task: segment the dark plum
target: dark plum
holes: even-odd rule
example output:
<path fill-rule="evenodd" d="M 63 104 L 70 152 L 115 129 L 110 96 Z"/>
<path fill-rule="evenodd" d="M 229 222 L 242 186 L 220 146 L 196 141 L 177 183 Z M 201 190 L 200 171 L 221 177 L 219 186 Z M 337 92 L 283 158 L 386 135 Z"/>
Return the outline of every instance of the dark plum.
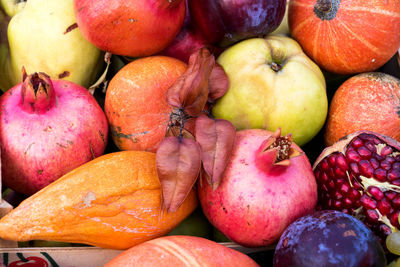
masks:
<path fill-rule="evenodd" d="M 218 43 L 222 46 L 227 46 L 242 39 L 246 39 L 265 35 L 275 30 L 281 24 L 286 8 L 286 0 L 244 0 L 240 1 L 230 0 L 188 0 L 190 13 L 195 25 L 201 32 L 209 43 L 214 44 Z"/>
<path fill-rule="evenodd" d="M 361 221 L 352 216 L 339 211 L 329 210 L 323 210 L 300 218 L 287 227 L 280 238 L 274 253 L 274 267 L 308 267 L 312 266 L 325 267 L 337 266 L 356 267 L 370 267 L 386 266 L 386 260 L 383 248 L 371 230 L 364 225 Z"/>

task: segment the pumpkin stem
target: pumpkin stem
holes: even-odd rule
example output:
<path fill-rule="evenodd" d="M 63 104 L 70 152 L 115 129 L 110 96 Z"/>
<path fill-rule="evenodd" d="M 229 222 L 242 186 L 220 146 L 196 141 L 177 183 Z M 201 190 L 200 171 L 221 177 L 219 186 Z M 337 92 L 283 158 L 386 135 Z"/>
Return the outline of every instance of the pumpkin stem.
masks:
<path fill-rule="evenodd" d="M 332 1 L 330 0 L 317 0 L 315 7 L 318 11 L 323 12 L 327 12 L 331 11 L 332 7 Z"/>

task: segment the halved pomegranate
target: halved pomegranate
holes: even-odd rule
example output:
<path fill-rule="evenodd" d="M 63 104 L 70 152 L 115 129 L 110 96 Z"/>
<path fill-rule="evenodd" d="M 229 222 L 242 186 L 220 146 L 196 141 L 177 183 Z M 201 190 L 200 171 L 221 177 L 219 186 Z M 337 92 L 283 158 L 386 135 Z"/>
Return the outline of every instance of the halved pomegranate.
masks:
<path fill-rule="evenodd" d="M 358 131 L 345 137 L 323 151 L 314 164 L 313 169 L 318 183 L 318 209 L 328 209 L 339 210 L 352 215 L 363 221 L 369 227 L 383 240 L 394 230 L 400 228 L 398 219 L 400 210 L 400 143 L 393 139 L 383 135 L 369 131 Z"/>

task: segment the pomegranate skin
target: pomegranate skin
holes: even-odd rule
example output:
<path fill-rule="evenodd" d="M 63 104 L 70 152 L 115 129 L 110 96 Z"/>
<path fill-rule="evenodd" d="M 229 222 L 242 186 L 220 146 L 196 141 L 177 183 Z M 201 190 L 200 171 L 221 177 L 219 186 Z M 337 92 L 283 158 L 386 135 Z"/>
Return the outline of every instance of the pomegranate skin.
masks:
<path fill-rule="evenodd" d="M 78 26 L 85 38 L 101 50 L 119 55 L 134 57 L 140 57 L 152 55 L 160 52 L 170 44 L 178 33 L 184 22 L 186 5 L 184 0 L 137 0 L 133 1 L 113 0 L 74 0 L 74 8 Z"/>
<path fill-rule="evenodd" d="M 288 225 L 298 218 L 314 211 L 317 201 L 317 184 L 308 159 L 304 152 L 299 156 L 290 158 L 290 166 L 275 166 L 268 172 L 257 166 L 256 160 L 260 145 L 273 133 L 260 129 L 248 129 L 237 132 L 233 154 L 227 166 L 220 184 L 214 191 L 203 175 L 198 188 L 199 199 L 204 213 L 211 223 L 231 240 L 245 247 L 259 247 L 274 244 Z M 291 147 L 301 151 L 297 145 L 292 143 Z"/>
<path fill-rule="evenodd" d="M 21 104 L 22 100 L 21 91 L 23 82 L 10 89 L 0 97 L 0 135 L 2 170 L 2 176 L 5 186 L 25 195 L 31 195 L 57 179 L 66 173 L 98 156 L 102 155 L 107 144 L 108 126 L 105 115 L 93 96 L 89 93 L 87 89 L 72 82 L 59 80 L 51 80 L 54 96 L 46 108 L 40 105 L 41 112 L 29 111 Z"/>

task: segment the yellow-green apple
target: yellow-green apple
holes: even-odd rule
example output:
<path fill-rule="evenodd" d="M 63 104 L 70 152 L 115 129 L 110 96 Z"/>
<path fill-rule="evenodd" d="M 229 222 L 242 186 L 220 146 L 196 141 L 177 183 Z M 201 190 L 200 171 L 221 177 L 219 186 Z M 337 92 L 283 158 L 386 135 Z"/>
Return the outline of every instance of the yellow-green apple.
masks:
<path fill-rule="evenodd" d="M 1 77 L 0 86 L 3 92 L 22 81 L 21 67 L 26 69 L 27 73 L 44 72 L 53 78 L 64 79 L 77 83 L 85 87 L 87 87 L 94 83 L 102 66 L 103 60 L 103 53 L 83 37 L 80 31 L 76 26 L 76 23 L 73 6 L 73 0 L 53 1 L 55 0 L 30 0 L 26 2 L 22 2 L 13 0 L 1 0 L 1 4 L 3 9 L 11 19 L 7 27 L 8 46 L 1 47 Z"/>
<path fill-rule="evenodd" d="M 305 55 L 298 43 L 289 37 L 271 35 L 264 38 L 255 38 L 242 41 L 228 48 L 216 60 L 221 64 L 228 76 L 230 85 L 226 94 L 218 100 L 212 110 L 214 117 L 230 120 L 237 129 L 262 128 L 271 131 L 281 128 L 282 134 L 292 134 L 294 142 L 299 145 L 304 145 L 314 137 L 321 129 L 326 119 L 328 108 L 325 79 L 319 67 Z"/>

